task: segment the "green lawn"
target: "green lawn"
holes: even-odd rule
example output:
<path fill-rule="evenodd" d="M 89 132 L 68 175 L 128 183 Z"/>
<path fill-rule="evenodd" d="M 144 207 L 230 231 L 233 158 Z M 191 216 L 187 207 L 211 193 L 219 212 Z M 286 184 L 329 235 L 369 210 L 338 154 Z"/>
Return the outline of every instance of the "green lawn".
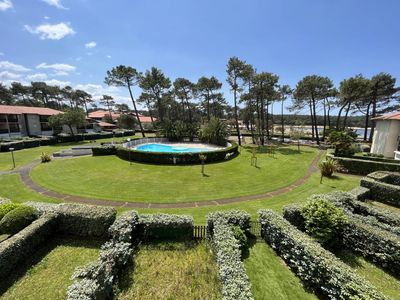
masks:
<path fill-rule="evenodd" d="M 248 256 L 244 261 L 245 266 L 252 285 L 252 292 L 255 299 L 296 300 L 319 299 L 313 294 L 305 291 L 299 279 L 291 271 L 280 257 L 276 255 L 273 249 L 263 241 L 253 241 L 249 250 Z"/>
<path fill-rule="evenodd" d="M 363 257 L 356 255 L 349 251 L 344 250 L 335 254 L 339 257 L 347 264 L 354 269 L 356 273 L 365 278 L 373 285 L 385 295 L 394 300 L 400 300 L 400 277 L 397 279 L 392 275 L 386 272 L 377 266 L 365 260 Z"/>
<path fill-rule="evenodd" d="M 72 283 L 70 278 L 76 267 L 84 265 L 96 259 L 99 253 L 99 249 L 103 241 L 95 240 L 79 240 L 72 238 L 56 239 L 52 242 L 47 243 L 46 247 L 33 255 L 29 262 L 32 265 L 25 273 L 26 265 L 22 266 L 13 273 L 18 278 L 14 278 L 15 282 L 0 297 L 1 300 L 11 299 L 9 300 L 22 299 L 26 300 L 49 299 L 55 300 L 60 299 L 66 299 L 66 293 L 68 286 Z M 4 286 L 0 287 L 4 290 Z"/>
<path fill-rule="evenodd" d="M 117 298 L 121 300 L 130 299 L 152 300 L 157 299 L 221 299 L 221 294 L 217 268 L 214 259 L 213 255 L 204 242 L 198 243 L 192 241 L 184 243 L 168 243 L 146 244 L 141 245 L 135 259 L 133 272 L 127 272 L 120 284 L 121 292 Z"/>
<path fill-rule="evenodd" d="M 72 195 L 102 199 L 110 199 L 124 201 L 138 201 L 158 203 L 172 203 L 211 200 L 263 193 L 287 186 L 304 175 L 318 152 L 315 148 L 304 147 L 303 151 L 299 153 L 292 147 L 282 147 L 276 151 L 274 158 L 266 153 L 258 154 L 258 168 L 250 165 L 251 154 L 244 148 L 239 156 L 229 161 L 206 165 L 205 170 L 207 176 L 201 176 L 201 165 L 181 166 L 158 165 L 135 163 L 131 164 L 114 156 L 86 157 L 72 159 L 59 160 L 46 164 L 41 164 L 32 170 L 31 175 L 36 183 L 51 190 Z"/>
<path fill-rule="evenodd" d="M 16 168 L 26 165 L 35 160 L 40 158 L 41 153 L 44 152 L 51 154 L 60 150 L 69 149 L 73 146 L 88 144 L 92 143 L 94 141 L 81 141 L 83 142 L 71 143 L 65 143 L 53 145 L 45 146 L 14 151 L 14 155 L 16 164 Z M 11 152 L 0 152 L 0 171 L 11 170 L 13 166 L 12 161 Z M 140 134 L 136 134 L 136 135 L 128 137 L 128 136 L 113 139 L 116 142 L 121 141 L 128 138 L 138 138 L 142 136 Z M 111 137 L 106 139 L 101 139 L 97 140 L 98 143 L 103 142 L 109 142 L 113 140 Z"/>
<path fill-rule="evenodd" d="M 354 176 L 340 175 L 332 179 L 325 179 L 321 185 L 319 182 L 319 176 L 316 172 L 304 184 L 287 193 L 272 197 L 267 199 L 255 200 L 231 204 L 199 207 L 195 208 L 163 209 L 135 209 L 141 213 L 156 213 L 187 214 L 193 216 L 196 224 L 205 224 L 207 214 L 212 211 L 234 209 L 243 209 L 250 213 L 254 219 L 256 219 L 258 210 L 264 208 L 272 209 L 280 213 L 283 207 L 292 203 L 300 203 L 305 201 L 310 195 L 321 193 L 326 193 L 339 190 L 350 190 L 359 185 L 359 178 Z M 12 175 L 0 175 L 0 197 L 5 197 L 17 202 L 33 201 L 52 202 L 57 202 L 57 200 L 36 193 L 26 188 L 20 180 L 19 175 L 14 174 Z M 118 209 L 119 213 L 127 209 Z"/>

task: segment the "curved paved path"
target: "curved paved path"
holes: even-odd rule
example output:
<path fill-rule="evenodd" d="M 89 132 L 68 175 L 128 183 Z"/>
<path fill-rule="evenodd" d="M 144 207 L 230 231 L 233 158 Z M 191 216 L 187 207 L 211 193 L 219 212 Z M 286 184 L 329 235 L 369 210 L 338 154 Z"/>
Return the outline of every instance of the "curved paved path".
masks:
<path fill-rule="evenodd" d="M 275 196 L 288 192 L 302 185 L 314 173 L 318 170 L 318 162 L 325 151 L 320 150 L 317 156 L 313 160 L 305 175 L 289 185 L 272 191 L 260 194 L 213 200 L 209 200 L 193 202 L 169 203 L 129 202 L 89 198 L 65 194 L 48 190 L 45 188 L 40 186 L 33 182 L 30 176 L 30 170 L 41 162 L 35 161 L 23 167 L 12 171 L 0 172 L 0 174 L 10 174 L 15 173 L 20 174 L 22 180 L 25 185 L 32 190 L 38 193 L 67 202 L 79 203 L 104 206 L 122 207 L 133 208 L 191 208 L 207 206 L 214 206 L 233 203 L 269 198 Z"/>

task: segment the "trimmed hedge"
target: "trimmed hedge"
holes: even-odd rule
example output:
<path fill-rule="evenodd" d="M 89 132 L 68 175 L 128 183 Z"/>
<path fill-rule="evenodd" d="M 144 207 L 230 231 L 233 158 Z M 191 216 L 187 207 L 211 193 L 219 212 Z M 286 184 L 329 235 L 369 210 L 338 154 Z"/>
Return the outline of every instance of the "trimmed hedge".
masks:
<path fill-rule="evenodd" d="M 231 225 L 239 226 L 247 236 L 250 234 L 251 224 L 251 218 L 250 214 L 244 211 L 240 210 L 228 210 L 224 211 L 218 211 L 207 214 L 207 234 L 209 238 L 212 238 L 215 220 L 221 218 L 225 219 Z"/>
<path fill-rule="evenodd" d="M 374 172 L 367 175 L 367 177 L 375 180 L 389 184 L 398 185 L 400 185 L 400 173 L 395 172 L 381 171 L 377 171 L 379 172 Z"/>
<path fill-rule="evenodd" d="M 8 202 L 4 202 L 6 203 L 0 205 L 0 222 L 4 216 L 11 211 L 19 206 L 20 204 Z"/>
<path fill-rule="evenodd" d="M 362 187 L 357 187 L 350 191 L 350 193 L 354 195 L 357 200 L 361 201 L 365 201 L 372 198 L 370 196 L 370 191 L 368 188 Z"/>
<path fill-rule="evenodd" d="M 0 198 L 0 205 L 6 204 L 11 202 L 11 200 L 7 198 L 1 197 Z"/>
<path fill-rule="evenodd" d="M 98 259 L 96 262 L 90 264 L 83 268 L 78 268 L 75 272 L 73 276 L 74 281 L 68 289 L 67 296 L 67 300 L 93 300 L 112 299 L 113 285 L 116 281 L 118 276 L 121 271 L 127 264 L 131 258 L 133 253 L 133 238 L 135 234 L 138 223 L 138 214 L 134 211 L 130 211 L 125 213 L 117 219 L 109 229 L 110 240 L 103 245 Z"/>
<path fill-rule="evenodd" d="M 297 228 L 302 231 L 305 231 L 305 220 L 301 212 L 301 207 L 297 205 L 290 205 L 283 208 L 283 217 L 293 225 Z"/>
<path fill-rule="evenodd" d="M 394 234 L 385 230 L 366 224 L 359 219 L 349 217 L 349 224 L 343 234 L 343 243 L 348 247 L 366 258 L 371 260 L 394 274 L 400 274 L 400 239 Z"/>
<path fill-rule="evenodd" d="M 243 218 L 244 213 L 240 212 L 236 219 L 233 212 L 227 213 L 229 217 L 225 219 L 223 211 L 222 214 L 214 213 L 208 215 L 208 221 L 212 223 L 212 237 L 211 241 L 216 257 L 219 275 L 222 286 L 223 300 L 249 299 L 253 299 L 250 282 L 243 263 L 241 260 L 241 244 L 235 237 L 232 224 L 228 221 L 233 221 L 236 225 L 240 226 L 239 224 Z"/>
<path fill-rule="evenodd" d="M 40 216 L 47 212 L 57 212 L 57 210 L 60 205 L 60 204 L 53 203 L 49 203 L 32 201 L 27 201 L 29 202 L 24 202 L 24 205 L 32 207 L 36 209 L 39 216 Z"/>
<path fill-rule="evenodd" d="M 355 274 L 351 268 L 341 261 L 306 234 L 297 229 L 277 214 L 270 210 L 261 210 L 258 212 L 262 230 L 262 236 L 269 245 L 282 257 L 292 270 L 308 287 L 317 291 L 332 299 L 387 299 L 364 279 Z"/>
<path fill-rule="evenodd" d="M 57 211 L 59 214 L 59 224 L 58 229 L 63 233 L 71 234 L 81 236 L 104 236 L 110 226 L 115 220 L 116 216 L 116 212 L 114 208 L 88 205 L 72 204 L 62 204 L 58 206 Z"/>
<path fill-rule="evenodd" d="M 92 148 L 92 150 L 93 156 L 97 156 L 112 155 L 116 155 L 117 151 L 115 146 L 110 144 L 106 144 L 106 145 L 95 147 Z"/>
<path fill-rule="evenodd" d="M 116 155 L 120 158 L 125 160 L 129 160 L 147 163 L 166 164 L 174 164 L 174 157 L 176 164 L 200 164 L 201 162 L 199 157 L 199 153 L 177 153 L 147 152 L 130 149 L 123 147 L 116 147 Z M 207 158 L 205 163 L 209 163 L 221 161 L 235 157 L 238 153 L 238 145 L 232 142 L 231 146 L 220 150 L 210 151 L 203 153 Z"/>
<path fill-rule="evenodd" d="M 0 224 L 0 233 L 4 234 L 4 233 L 13 235 L 21 230 L 33 222 L 37 217 L 37 213 L 36 209 L 28 206 L 21 205 L 14 208 L 10 211 L 1 219 Z"/>
<path fill-rule="evenodd" d="M 182 215 L 164 214 L 144 214 L 140 215 L 139 222 L 139 231 L 142 239 L 146 240 L 150 240 L 157 239 L 155 240 L 172 239 L 177 240 L 192 239 L 193 235 L 193 217 L 189 216 Z"/>
<path fill-rule="evenodd" d="M 361 178 L 360 185 L 363 187 L 370 189 L 370 196 L 373 200 L 386 203 L 393 206 L 400 207 L 400 186 L 378 181 L 368 177 Z"/>
<path fill-rule="evenodd" d="M 358 158 L 339 157 L 328 154 L 327 157 L 330 157 L 339 163 L 341 167 L 345 169 L 349 173 L 361 175 L 366 175 L 372 172 L 379 171 L 389 171 L 400 172 L 400 164 L 396 163 L 378 162 L 379 161 L 364 160 L 362 157 Z"/>
<path fill-rule="evenodd" d="M 13 270 L 25 259 L 31 255 L 40 247 L 43 242 L 53 234 L 57 227 L 57 215 L 49 213 L 44 215 L 22 230 L 10 238 L 0 243 L 0 280 L 6 279 Z"/>

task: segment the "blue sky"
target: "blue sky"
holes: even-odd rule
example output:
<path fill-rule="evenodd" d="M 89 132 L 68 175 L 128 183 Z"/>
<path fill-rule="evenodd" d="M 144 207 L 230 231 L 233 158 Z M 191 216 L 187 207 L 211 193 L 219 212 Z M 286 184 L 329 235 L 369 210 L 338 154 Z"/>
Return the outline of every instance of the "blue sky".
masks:
<path fill-rule="evenodd" d="M 186 77 L 195 81 L 201 76 L 217 76 L 224 84 L 225 97 L 231 102 L 232 98 L 225 83 L 225 68 L 228 58 L 235 55 L 254 65 L 258 71 L 266 71 L 278 74 L 281 82 L 293 86 L 305 75 L 316 74 L 328 76 L 337 84 L 344 78 L 360 73 L 368 76 L 383 71 L 400 78 L 400 27 L 398 20 L 400 0 L 287 0 L 265 1 L 157 0 L 107 0 L 0 0 L 0 81 L 7 83 L 13 80 L 25 81 L 40 80 L 82 88 L 99 96 L 104 93 L 112 94 L 119 101 L 128 102 L 126 91 L 103 86 L 105 71 L 119 64 L 127 64 L 142 72 L 153 66 L 161 68 L 169 78 Z M 135 95 L 141 91 L 136 87 Z"/>

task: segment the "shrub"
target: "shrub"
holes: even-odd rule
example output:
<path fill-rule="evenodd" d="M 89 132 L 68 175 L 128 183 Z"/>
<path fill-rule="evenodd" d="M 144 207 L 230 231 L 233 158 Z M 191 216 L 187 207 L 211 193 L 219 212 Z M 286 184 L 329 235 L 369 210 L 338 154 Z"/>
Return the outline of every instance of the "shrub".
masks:
<path fill-rule="evenodd" d="M 321 176 L 326 177 L 331 177 L 336 170 L 337 170 L 338 166 L 337 162 L 331 158 L 328 157 L 327 160 L 323 161 L 319 163 L 319 168 L 321 172 Z"/>
<path fill-rule="evenodd" d="M 92 150 L 93 156 L 114 155 L 116 154 L 116 148 L 114 145 L 110 144 L 105 144 L 105 145 L 97 147 L 93 147 Z"/>
<path fill-rule="evenodd" d="M 357 187 L 350 191 L 350 193 L 354 195 L 357 200 L 364 201 L 370 199 L 370 190 L 368 188 L 362 187 Z"/>
<path fill-rule="evenodd" d="M 381 294 L 364 279 L 355 274 L 352 269 L 341 261 L 311 238 L 294 227 L 280 216 L 269 210 L 261 210 L 258 212 L 262 230 L 262 236 L 265 240 L 285 261 L 296 275 L 310 288 L 332 299 L 388 299 Z"/>
<path fill-rule="evenodd" d="M 24 205 L 32 207 L 36 209 L 38 214 L 40 216 L 47 212 L 56 212 L 59 206 L 55 203 L 47 203 L 32 201 L 27 201 L 29 202 L 24 202 Z"/>
<path fill-rule="evenodd" d="M 240 227 L 236 225 L 231 225 L 232 232 L 235 238 L 239 243 L 240 247 L 240 250 L 243 252 L 248 246 L 248 240 L 246 235 Z"/>
<path fill-rule="evenodd" d="M 7 203 L 0 205 L 0 220 L 2 220 L 2 219 L 6 214 L 19 206 L 20 205 L 16 203 L 12 203 L 10 202 L 8 203 Z"/>
<path fill-rule="evenodd" d="M 207 123 L 202 126 L 200 133 L 200 137 L 201 141 L 212 144 L 224 146 L 226 145 L 227 138 L 229 137 L 229 132 L 226 123 L 217 118 L 213 118 Z"/>
<path fill-rule="evenodd" d="M 400 186 L 378 181 L 368 177 L 361 178 L 360 184 L 361 186 L 369 189 L 371 198 L 376 201 L 382 202 L 399 207 L 400 207 Z"/>
<path fill-rule="evenodd" d="M 215 220 L 221 218 L 225 219 L 231 225 L 235 225 L 240 227 L 246 235 L 250 235 L 251 223 L 251 218 L 250 214 L 244 211 L 240 210 L 227 210 L 225 211 L 220 211 L 209 213 L 207 216 L 207 225 L 208 237 L 212 238 L 213 229 Z"/>
<path fill-rule="evenodd" d="M 60 204 L 57 210 L 59 214 L 59 230 L 64 233 L 77 235 L 80 236 L 104 236 L 110 226 L 114 221 L 116 217 L 116 212 L 114 208 L 87 205 L 71 204 Z"/>
<path fill-rule="evenodd" d="M 6 204 L 11 202 L 12 201 L 7 198 L 1 197 L 0 198 L 0 205 Z"/>
<path fill-rule="evenodd" d="M 223 214 L 218 215 L 214 214 L 213 216 L 208 215 L 208 220 L 213 220 L 212 239 L 212 243 L 216 258 L 220 280 L 222 285 L 223 300 L 249 299 L 253 299 L 251 291 L 251 285 L 241 258 L 240 243 L 235 237 L 232 226 L 229 224 L 228 219 L 223 217 Z M 230 219 L 232 220 L 233 214 L 231 214 Z M 241 219 L 240 215 L 237 220 Z"/>
<path fill-rule="evenodd" d="M 290 205 L 283 208 L 283 215 L 284 219 L 288 220 L 289 222 L 297 228 L 302 231 L 305 231 L 305 220 L 302 214 L 302 209 L 300 206 L 296 205 Z"/>
<path fill-rule="evenodd" d="M 355 153 L 355 149 L 352 146 L 357 136 L 352 130 L 331 130 L 327 138 L 327 142 L 331 144 L 335 147 L 335 156 L 351 156 Z"/>
<path fill-rule="evenodd" d="M 1 219 L 0 224 L 0 233 L 13 234 L 18 232 L 33 222 L 37 217 L 37 212 L 34 208 L 27 206 L 20 205 L 10 211 Z"/>
<path fill-rule="evenodd" d="M 134 129 L 137 123 L 137 121 L 135 117 L 131 115 L 123 114 L 122 114 L 118 117 L 117 122 L 119 128 L 128 129 Z"/>
<path fill-rule="evenodd" d="M 42 152 L 41 155 L 41 162 L 43 163 L 50 162 L 51 160 L 51 156 L 48 154 L 44 152 Z"/>
<path fill-rule="evenodd" d="M 193 236 L 193 218 L 190 216 L 181 215 L 165 214 L 144 214 L 139 217 L 140 231 L 141 235 L 145 240 L 154 239 L 191 239 Z"/>
<path fill-rule="evenodd" d="M 393 163 L 379 161 L 375 161 L 365 160 L 364 157 L 343 157 L 331 156 L 341 167 L 341 171 L 345 171 L 354 174 L 362 175 L 366 175 L 372 172 L 379 171 L 379 170 L 388 171 L 400 172 L 400 164 L 392 162 Z"/>
<path fill-rule="evenodd" d="M 21 231 L 0 244 L 0 280 L 6 279 L 13 270 L 22 262 L 36 251 L 48 237 L 52 235 L 56 228 L 57 222 L 57 214 L 45 214 Z"/>
<path fill-rule="evenodd" d="M 331 203 L 323 199 L 315 199 L 308 201 L 303 208 L 302 206 L 301 214 L 304 218 L 306 232 L 308 233 L 323 245 L 332 245 L 333 242 L 337 240 L 341 233 L 347 223 L 347 219 L 343 209 L 337 207 Z"/>

